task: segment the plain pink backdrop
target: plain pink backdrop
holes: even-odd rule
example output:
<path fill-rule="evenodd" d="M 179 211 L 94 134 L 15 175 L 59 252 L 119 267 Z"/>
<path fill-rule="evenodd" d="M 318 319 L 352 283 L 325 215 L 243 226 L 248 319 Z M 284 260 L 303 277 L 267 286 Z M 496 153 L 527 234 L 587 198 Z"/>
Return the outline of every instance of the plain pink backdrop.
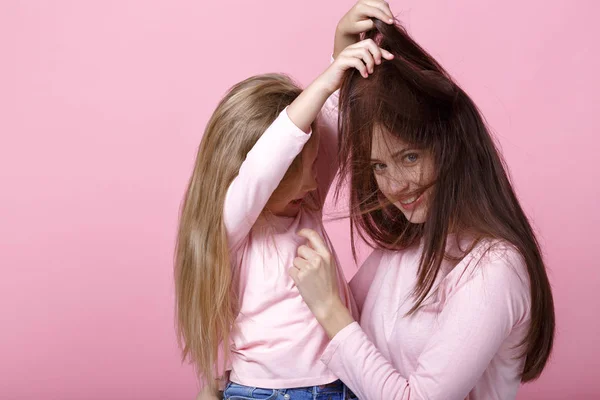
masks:
<path fill-rule="evenodd" d="M 221 96 L 230 85 L 252 74 L 274 71 L 288 72 L 305 85 L 328 64 L 335 24 L 352 4 L 351 0 L 254 1 L 128 0 L 80 1 L 2 0 L 0 4 L 0 398 L 15 399 L 192 399 L 197 389 L 192 368 L 181 364 L 174 336 L 172 258 L 178 209 L 204 125 Z M 439 59 L 475 99 L 498 136 L 524 208 L 532 219 L 545 252 L 555 296 L 558 328 L 552 361 L 539 381 L 520 390 L 519 399 L 600 398 L 600 313 L 600 277 L 596 253 L 598 246 L 600 169 L 598 165 L 600 97 L 598 43 L 600 6 L 593 0 L 509 0 L 498 2 L 475 0 L 391 1 L 391 7 L 419 41 Z M 350 255 L 346 222 L 330 224 L 330 231 L 349 277 L 356 271 Z"/>

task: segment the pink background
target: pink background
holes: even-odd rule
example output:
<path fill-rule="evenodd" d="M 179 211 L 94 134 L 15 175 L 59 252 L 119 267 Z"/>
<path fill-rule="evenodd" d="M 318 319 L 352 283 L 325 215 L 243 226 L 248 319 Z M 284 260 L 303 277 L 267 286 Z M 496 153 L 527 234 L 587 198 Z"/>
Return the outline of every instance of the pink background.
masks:
<path fill-rule="evenodd" d="M 353 2 L 349 0 L 173 1 L 143 0 L 65 1 L 0 1 L 0 397 L 10 399 L 192 399 L 197 388 L 191 367 L 181 364 L 174 336 L 172 258 L 178 209 L 204 125 L 224 91 L 235 82 L 252 74 L 273 71 L 287 71 L 305 85 L 328 64 L 335 24 Z M 417 39 L 436 56 L 475 98 L 498 136 L 523 205 L 533 221 L 545 252 L 555 296 L 558 327 L 553 360 L 540 380 L 521 389 L 519 399 L 600 398 L 599 264 L 595 257 L 599 223 L 598 118 L 600 99 L 598 43 L 600 6 L 593 0 L 509 0 L 497 2 L 474 0 L 436 1 L 392 0 L 391 5 Z M 330 230 L 350 276 L 356 270 L 350 258 L 346 223 L 334 223 Z"/>

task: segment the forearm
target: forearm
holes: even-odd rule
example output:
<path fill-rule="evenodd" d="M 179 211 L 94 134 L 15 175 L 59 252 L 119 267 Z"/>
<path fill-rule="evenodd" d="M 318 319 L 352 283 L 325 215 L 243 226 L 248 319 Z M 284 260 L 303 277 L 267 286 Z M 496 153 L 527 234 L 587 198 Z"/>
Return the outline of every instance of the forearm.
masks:
<path fill-rule="evenodd" d="M 349 34 L 341 30 L 338 25 L 335 32 L 334 43 L 333 58 L 335 59 L 339 54 L 342 50 L 351 45 L 358 42 L 360 39 L 360 34 Z"/>
<path fill-rule="evenodd" d="M 290 105 L 286 110 L 290 119 L 296 126 L 305 132 L 309 132 L 311 125 L 321 110 L 326 101 L 337 88 L 331 86 L 321 75 L 312 82 Z"/>

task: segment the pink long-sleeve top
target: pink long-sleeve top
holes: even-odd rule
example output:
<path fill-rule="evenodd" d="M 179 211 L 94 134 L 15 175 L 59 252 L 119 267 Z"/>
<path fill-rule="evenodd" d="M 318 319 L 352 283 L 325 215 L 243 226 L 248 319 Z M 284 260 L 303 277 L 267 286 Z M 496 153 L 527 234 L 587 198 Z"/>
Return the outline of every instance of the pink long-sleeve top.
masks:
<path fill-rule="evenodd" d="M 523 259 L 513 247 L 502 242 L 486 241 L 478 244 L 454 269 L 446 262 L 435 282 L 433 294 L 413 316 L 405 316 L 415 302 L 411 294 L 417 279 L 417 271 L 422 251 L 421 245 L 402 251 L 374 251 L 350 283 L 351 288 L 361 313 L 360 325 L 355 322 L 341 330 L 331 341 L 322 357 L 322 361 L 351 388 L 361 400 L 472 399 L 515 399 L 525 359 L 518 357 L 522 348 L 517 348 L 527 333 L 530 321 L 530 304 L 529 279 Z"/>
<path fill-rule="evenodd" d="M 235 271 L 239 279 L 240 312 L 232 332 L 230 380 L 243 385 L 276 389 L 320 385 L 334 381 L 338 378 L 319 360 L 329 341 L 327 335 L 313 316 L 288 274 L 299 247 L 304 241 L 295 234 L 302 228 L 311 228 L 327 238 L 322 222 L 322 206 L 337 169 L 336 153 L 337 141 L 337 92 L 327 100 L 317 121 L 320 141 L 316 164 L 318 188 L 314 197 L 318 210 L 303 205 L 296 217 L 279 217 L 264 214 L 263 209 L 289 167 L 311 136 L 294 125 L 284 110 L 251 149 L 227 192 L 224 208 L 224 219 Z M 338 278 L 341 298 L 350 309 L 356 311 L 356 306 L 342 272 L 339 268 Z"/>

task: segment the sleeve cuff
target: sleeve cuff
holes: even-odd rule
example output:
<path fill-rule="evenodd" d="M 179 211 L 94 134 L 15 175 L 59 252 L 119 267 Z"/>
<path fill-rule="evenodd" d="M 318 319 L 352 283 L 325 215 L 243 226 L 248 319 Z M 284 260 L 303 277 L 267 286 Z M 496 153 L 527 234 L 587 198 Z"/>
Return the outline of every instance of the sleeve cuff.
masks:
<path fill-rule="evenodd" d="M 352 335 L 357 332 L 362 330 L 358 322 L 355 321 L 344 328 L 338 332 L 330 342 L 324 351 L 321 357 L 321 361 L 325 364 L 328 365 L 339 347 L 341 345 Z"/>

